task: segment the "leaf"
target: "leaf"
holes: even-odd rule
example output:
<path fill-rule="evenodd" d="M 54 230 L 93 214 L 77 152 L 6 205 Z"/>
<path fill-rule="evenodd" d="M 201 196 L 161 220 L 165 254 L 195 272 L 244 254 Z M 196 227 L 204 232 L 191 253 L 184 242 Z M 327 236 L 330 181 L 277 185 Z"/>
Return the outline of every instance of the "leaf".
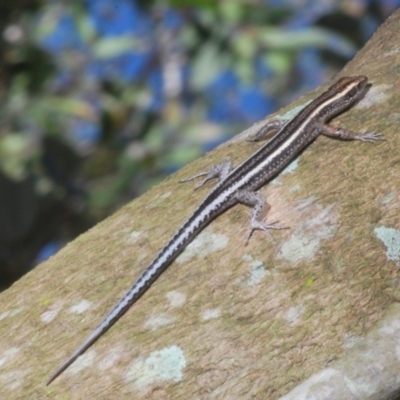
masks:
<path fill-rule="evenodd" d="M 139 45 L 142 41 L 130 35 L 121 36 L 109 38 L 103 38 L 93 45 L 93 54 L 96 58 L 101 59 L 107 59 L 116 57 L 132 50 L 139 50 Z"/>
<path fill-rule="evenodd" d="M 191 87 L 195 90 L 202 90 L 212 82 L 217 75 L 224 67 L 228 65 L 227 57 L 224 57 L 219 51 L 216 44 L 210 43 L 203 46 L 199 53 L 193 62 L 191 75 L 190 78 L 190 83 Z"/>

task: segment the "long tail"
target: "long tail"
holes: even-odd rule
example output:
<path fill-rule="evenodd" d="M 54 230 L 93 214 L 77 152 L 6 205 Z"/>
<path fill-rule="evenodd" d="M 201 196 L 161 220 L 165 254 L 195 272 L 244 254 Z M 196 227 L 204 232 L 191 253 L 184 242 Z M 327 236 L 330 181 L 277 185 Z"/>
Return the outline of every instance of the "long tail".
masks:
<path fill-rule="evenodd" d="M 174 236 L 153 261 L 143 272 L 141 275 L 122 298 L 79 347 L 75 351 L 53 374 L 47 383 L 47 386 L 64 371 L 81 355 L 107 331 L 123 316 L 126 312 L 147 290 L 152 284 L 168 267 L 195 237 L 212 219 L 209 215 L 205 215 L 201 205 Z"/>

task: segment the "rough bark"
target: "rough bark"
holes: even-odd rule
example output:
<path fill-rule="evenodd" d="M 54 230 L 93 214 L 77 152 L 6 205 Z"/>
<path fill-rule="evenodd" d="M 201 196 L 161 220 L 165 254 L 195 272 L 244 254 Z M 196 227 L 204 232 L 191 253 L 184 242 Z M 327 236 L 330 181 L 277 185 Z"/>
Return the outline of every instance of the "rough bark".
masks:
<path fill-rule="evenodd" d="M 384 134 L 388 142 L 369 144 L 318 138 L 279 179 L 261 189 L 272 206 L 268 219 L 280 221 L 292 229 L 273 233 L 275 246 L 259 231 L 244 247 L 249 213 L 244 206 L 236 206 L 213 222 L 122 319 L 83 356 L 49 387 L 44 385 L 51 373 L 76 347 L 120 298 L 138 275 L 205 195 L 207 188 L 193 192 L 191 184 L 179 185 L 178 180 L 205 169 L 211 163 L 230 158 L 235 166 L 260 145 L 245 142 L 244 138 L 254 127 L 175 174 L 67 246 L 55 256 L 27 275 L 0 296 L 0 394 L 7 399 L 193 399 L 226 398 L 255 399 L 301 398 L 336 399 L 384 399 L 400 387 L 400 307 L 395 302 L 399 293 L 400 202 L 400 137 L 398 130 L 400 103 L 400 14 L 398 10 L 339 75 L 367 75 L 374 84 L 363 102 L 335 120 L 333 124 L 357 131 L 376 131 Z M 278 117 L 301 106 L 320 92 L 322 88 L 279 112 Z M 393 356 L 380 357 L 384 350 Z"/>

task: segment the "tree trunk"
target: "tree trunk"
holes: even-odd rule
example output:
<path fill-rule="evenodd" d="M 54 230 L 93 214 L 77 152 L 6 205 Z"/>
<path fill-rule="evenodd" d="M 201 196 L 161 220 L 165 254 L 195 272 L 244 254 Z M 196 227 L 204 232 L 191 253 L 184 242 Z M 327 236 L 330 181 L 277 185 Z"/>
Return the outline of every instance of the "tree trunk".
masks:
<path fill-rule="evenodd" d="M 343 142 L 320 137 L 276 180 L 261 190 L 272 207 L 267 220 L 278 220 L 291 229 L 271 232 L 275 245 L 262 233 L 256 232 L 245 247 L 249 210 L 239 204 L 211 224 L 116 325 L 47 388 L 45 383 L 53 371 L 77 346 L 121 297 L 147 264 L 203 199 L 212 184 L 194 192 L 191 183 L 178 184 L 179 180 L 206 169 L 210 164 L 228 159 L 237 165 L 258 148 L 259 144 L 245 142 L 245 135 L 263 125 L 263 120 L 229 142 L 180 171 L 77 239 L 0 295 L 0 394 L 7 399 L 231 399 L 276 399 L 286 394 L 285 399 L 389 399 L 400 386 L 400 306 L 394 303 L 399 296 L 400 234 L 400 141 L 399 128 L 400 14 L 398 10 L 377 32 L 339 76 L 366 74 L 374 85 L 361 103 L 335 120 L 332 124 L 356 131 L 374 131 L 383 133 L 388 141 L 379 143 Z M 276 115 L 283 116 L 289 110 L 303 106 L 324 89 L 319 89 Z"/>

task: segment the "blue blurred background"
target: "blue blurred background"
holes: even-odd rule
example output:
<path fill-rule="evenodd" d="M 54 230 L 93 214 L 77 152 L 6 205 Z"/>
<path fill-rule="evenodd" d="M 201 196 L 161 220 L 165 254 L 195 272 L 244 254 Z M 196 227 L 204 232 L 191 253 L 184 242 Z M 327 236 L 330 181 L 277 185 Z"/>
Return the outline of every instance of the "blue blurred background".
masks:
<path fill-rule="evenodd" d="M 4 289 L 36 265 L 55 253 L 65 244 L 168 175 L 277 109 L 328 80 L 349 61 L 385 19 L 399 6 L 400 0 L 297 1 L 293 0 L 173 0 L 169 1 L 127 0 L 46 1 L 34 0 L 1 1 L 0 11 L 0 289 Z"/>

